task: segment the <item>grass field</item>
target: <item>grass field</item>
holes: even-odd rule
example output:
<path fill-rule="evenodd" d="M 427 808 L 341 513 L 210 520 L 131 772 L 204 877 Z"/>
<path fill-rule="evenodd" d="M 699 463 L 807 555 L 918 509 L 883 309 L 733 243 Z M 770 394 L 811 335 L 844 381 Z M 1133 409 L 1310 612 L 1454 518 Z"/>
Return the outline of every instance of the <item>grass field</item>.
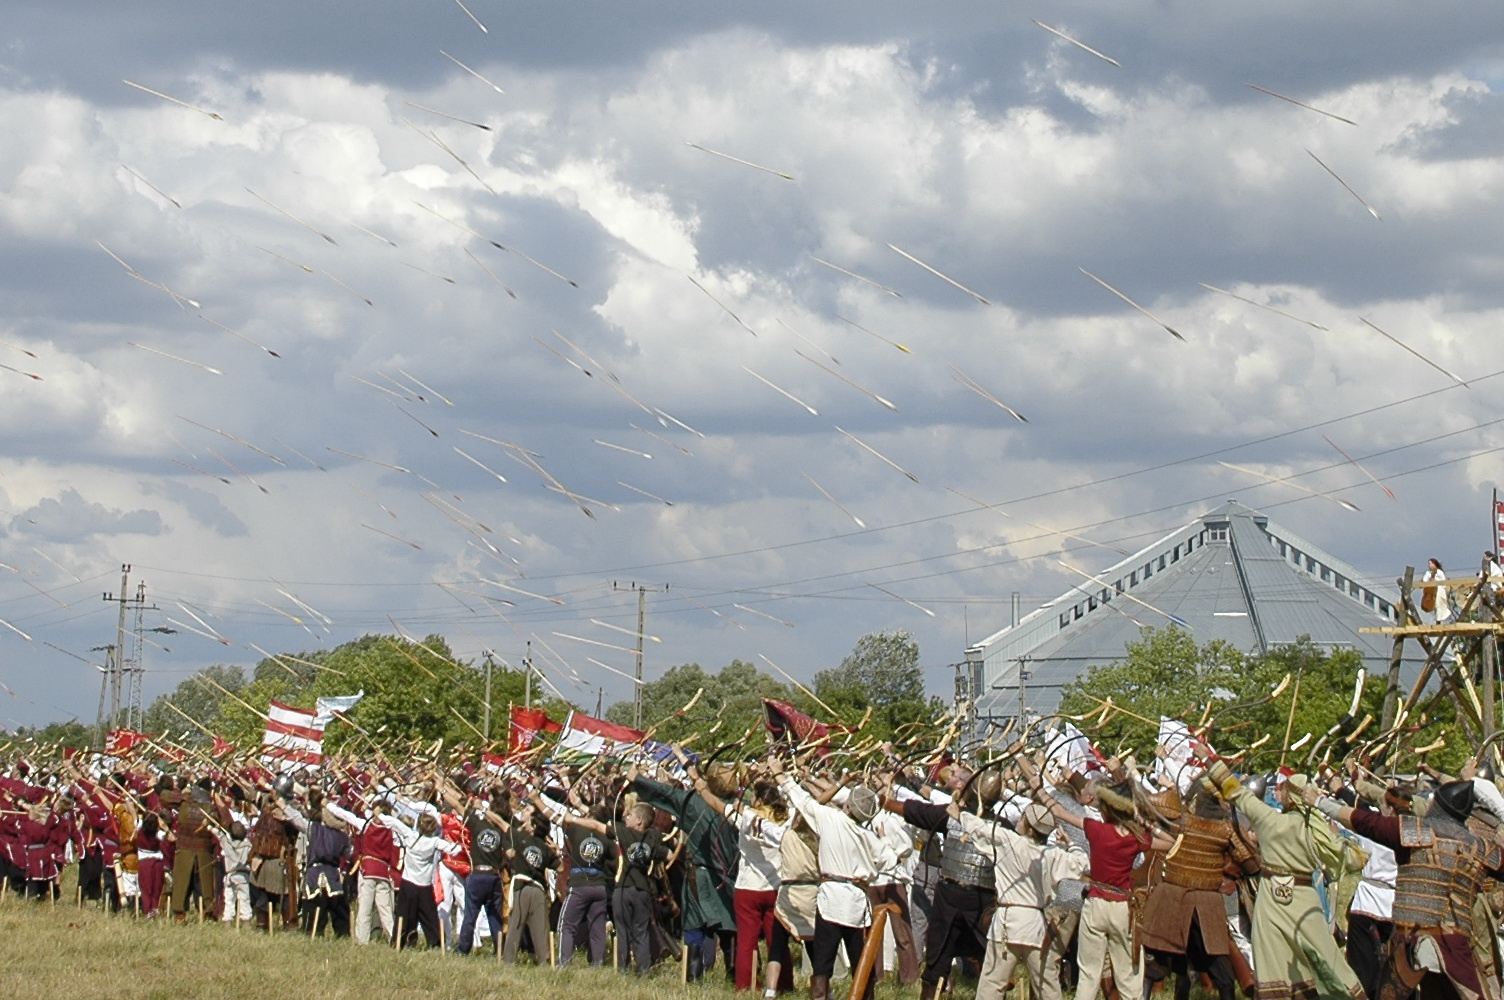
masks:
<path fill-rule="evenodd" d="M 0 906 L 0 1000 L 25 997 L 29 1000 L 178 1000 L 185 997 L 211 1000 L 369 1000 L 373 998 L 430 998 L 434 1000 L 534 1000 L 557 997 L 599 1000 L 730 1000 L 735 996 L 718 966 L 701 984 L 683 986 L 677 965 L 660 966 L 646 979 L 578 965 L 564 970 L 502 965 L 478 952 L 467 959 L 424 950 L 400 952 L 380 945 L 354 946 L 349 939 L 311 941 L 303 934 L 279 933 L 272 937 L 250 930 L 190 922 L 187 926 L 108 915 L 95 906 L 35 903 L 8 896 Z M 878 1000 L 917 997 L 917 988 L 902 990 L 890 983 L 879 988 Z M 845 998 L 838 982 L 832 993 Z"/>

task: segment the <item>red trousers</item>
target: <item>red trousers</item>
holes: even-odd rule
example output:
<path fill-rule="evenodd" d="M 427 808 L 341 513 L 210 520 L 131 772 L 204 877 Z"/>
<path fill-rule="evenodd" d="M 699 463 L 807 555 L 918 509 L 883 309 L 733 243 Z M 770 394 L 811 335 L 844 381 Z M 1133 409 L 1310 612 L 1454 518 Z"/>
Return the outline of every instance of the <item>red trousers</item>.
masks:
<path fill-rule="evenodd" d="M 766 940 L 772 955 L 774 926 L 777 922 L 774 913 L 777 896 L 777 890 L 762 891 L 736 888 L 733 897 L 736 930 L 735 965 L 735 989 L 740 991 L 753 989 L 756 950 L 759 940 Z"/>
<path fill-rule="evenodd" d="M 141 912 L 145 915 L 150 915 L 158 911 L 164 882 L 165 865 L 163 860 L 142 858 L 138 862 L 138 874 Z"/>

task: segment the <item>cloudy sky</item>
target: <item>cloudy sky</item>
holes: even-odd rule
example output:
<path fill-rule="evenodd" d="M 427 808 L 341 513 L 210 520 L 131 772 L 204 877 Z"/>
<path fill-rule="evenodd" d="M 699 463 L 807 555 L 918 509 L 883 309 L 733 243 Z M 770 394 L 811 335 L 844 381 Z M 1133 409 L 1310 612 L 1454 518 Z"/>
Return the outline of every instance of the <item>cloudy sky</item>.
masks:
<path fill-rule="evenodd" d="M 96 714 L 102 645 L 113 640 L 120 564 L 147 583 L 147 625 L 180 629 L 146 652 L 148 699 L 205 665 L 333 645 L 371 631 L 446 634 L 460 655 L 520 662 L 529 639 L 547 678 L 584 707 L 628 697 L 637 584 L 650 585 L 648 670 L 765 657 L 802 679 L 836 663 L 865 631 L 913 629 L 937 694 L 966 646 L 1006 623 L 1012 591 L 1031 609 L 1081 581 L 1059 561 L 1094 570 L 1233 496 L 1384 581 L 1432 554 L 1465 571 L 1488 543 L 1488 498 L 1504 467 L 1504 200 L 1504 11 L 1496 2 L 1240 4 L 968 0 L 936 6 L 886 2 L 500 4 L 494 0 L 383 0 L 360 4 L 0 1 L 0 619 L 0 727 Z"/>

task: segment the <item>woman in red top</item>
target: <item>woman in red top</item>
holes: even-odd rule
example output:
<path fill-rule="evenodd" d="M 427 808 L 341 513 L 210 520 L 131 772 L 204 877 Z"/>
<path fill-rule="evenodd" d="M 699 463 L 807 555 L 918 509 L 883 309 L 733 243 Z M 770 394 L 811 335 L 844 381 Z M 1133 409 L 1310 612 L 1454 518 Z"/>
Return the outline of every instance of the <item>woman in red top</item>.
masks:
<path fill-rule="evenodd" d="M 1096 791 L 1096 803 L 1103 820 L 1073 815 L 1051 799 L 1051 810 L 1059 821 L 1082 828 L 1089 845 L 1089 888 L 1083 906 L 1077 939 L 1079 976 L 1076 1000 L 1097 1000 L 1103 974 L 1110 960 L 1113 981 L 1121 998 L 1137 998 L 1143 994 L 1143 971 L 1141 950 L 1135 947 L 1129 905 L 1132 889 L 1132 873 L 1137 855 L 1150 850 L 1166 851 L 1173 847 L 1173 840 L 1161 832 L 1146 830 L 1136 816 L 1132 785 L 1127 781 L 1113 786 L 1099 785 Z"/>
<path fill-rule="evenodd" d="M 161 830 L 159 816 L 154 812 L 147 811 L 144 816 L 135 836 L 137 859 L 140 906 L 142 914 L 149 918 L 157 917 L 160 907 L 160 900 L 164 883 L 165 865 L 163 848 L 165 833 Z"/>

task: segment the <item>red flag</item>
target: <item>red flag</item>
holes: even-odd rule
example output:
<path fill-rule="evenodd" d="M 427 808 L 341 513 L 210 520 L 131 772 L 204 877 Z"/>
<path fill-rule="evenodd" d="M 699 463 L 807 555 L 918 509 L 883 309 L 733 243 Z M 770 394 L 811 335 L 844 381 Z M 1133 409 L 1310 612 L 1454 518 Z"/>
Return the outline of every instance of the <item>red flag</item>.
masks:
<path fill-rule="evenodd" d="M 529 750 L 540 732 L 548 733 L 559 732 L 562 728 L 560 724 L 552 720 L 543 709 L 512 706 L 510 716 L 510 724 L 508 744 L 509 754 L 515 754 Z"/>
<path fill-rule="evenodd" d="M 107 734 L 104 749 L 106 755 L 114 757 L 124 756 L 137 746 L 147 742 L 150 738 L 145 734 L 127 729 L 116 729 Z"/>
<path fill-rule="evenodd" d="M 217 758 L 223 756 L 231 755 L 235 752 L 234 747 L 230 743 L 215 735 L 213 738 L 213 743 L 211 751 L 211 755 Z"/>
<path fill-rule="evenodd" d="M 763 698 L 766 717 L 766 728 L 775 740 L 785 740 L 795 744 L 814 743 L 825 739 L 835 727 L 819 722 L 785 702 Z"/>
<path fill-rule="evenodd" d="M 1495 507 L 1495 526 L 1496 524 L 1494 552 L 1498 555 L 1501 549 L 1504 549 L 1504 501 L 1496 501 L 1494 505 Z"/>

